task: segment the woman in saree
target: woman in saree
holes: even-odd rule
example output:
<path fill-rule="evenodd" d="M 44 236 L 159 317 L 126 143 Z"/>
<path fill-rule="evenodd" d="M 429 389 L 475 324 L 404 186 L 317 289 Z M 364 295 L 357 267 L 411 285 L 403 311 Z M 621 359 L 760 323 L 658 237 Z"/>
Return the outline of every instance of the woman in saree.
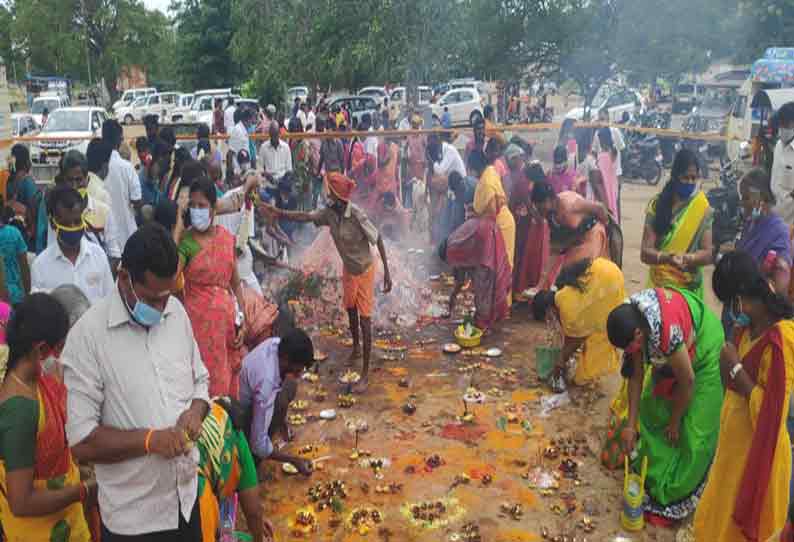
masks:
<path fill-rule="evenodd" d="M 403 179 L 403 202 L 404 206 L 409 207 L 412 201 L 412 184 L 415 179 L 424 180 L 427 167 L 427 158 L 426 154 L 427 142 L 427 136 L 420 134 L 411 134 L 406 137 L 405 149 L 406 165 L 407 165 Z M 410 119 L 410 126 L 412 130 L 418 130 L 422 128 L 423 121 L 420 115 L 414 113 Z"/>
<path fill-rule="evenodd" d="M 611 312 L 607 321 L 607 334 L 612 345 L 625 351 L 621 373 L 626 382 L 627 404 L 625 421 L 617 430 L 625 454 L 636 452 L 632 464 L 637 471 L 647 457 L 648 468 L 645 486 L 647 500 L 644 504 L 646 516 L 661 524 L 684 519 L 693 512 L 705 485 L 707 473 L 715 452 L 723 397 L 719 358 L 724 339 L 721 323 L 700 297 L 688 290 L 657 288 L 640 291 Z"/>
<path fill-rule="evenodd" d="M 610 256 L 609 243 L 606 225 L 610 218 L 605 206 L 598 202 L 588 200 L 575 192 L 567 191 L 556 194 L 551 186 L 546 183 L 535 183 L 532 194 L 532 203 L 541 215 L 547 219 L 552 241 L 551 251 L 553 256 L 544 271 L 545 275 L 540 284 L 543 289 L 550 289 L 562 268 L 582 260 Z"/>
<path fill-rule="evenodd" d="M 695 515 L 694 526 L 696 540 L 724 542 L 764 541 L 785 525 L 789 503 L 789 484 L 792 469 L 790 440 L 786 424 L 791 391 L 794 386 L 794 323 L 791 319 L 794 312 L 785 297 L 775 293 L 750 254 L 736 251 L 725 254 L 716 267 L 713 278 L 713 287 L 717 298 L 740 314 L 734 334 L 734 342 L 725 343 L 720 358 L 720 370 L 726 391 L 721 413 L 717 448 L 707 484 Z"/>
<path fill-rule="evenodd" d="M 66 388 L 55 376 L 43 372 L 43 365 L 56 358 L 64 343 L 69 327 L 69 318 L 64 307 L 52 295 L 36 293 L 29 296 L 17 307 L 8 324 L 6 334 L 9 350 L 6 376 L 0 386 L 0 515 L 6 539 L 10 542 L 88 542 L 91 538 L 84 514 L 84 506 L 96 500 L 96 485 L 92 482 L 81 482 L 79 470 L 68 447 L 65 430 L 66 410 Z"/>
<path fill-rule="evenodd" d="M 246 435 L 242 428 L 249 428 L 251 416 L 243 414 L 243 408 L 234 400 L 226 396 L 213 400 L 208 414 L 204 420 L 197 444 L 200 454 L 198 476 L 198 501 L 202 531 L 202 542 L 216 542 L 222 523 L 222 516 L 228 515 L 234 524 L 235 507 L 234 496 L 238 497 L 253 542 L 268 542 L 273 540 L 273 527 L 263 515 L 258 488 L 258 479 L 255 461 L 249 447 Z"/>
<path fill-rule="evenodd" d="M 620 156 L 614 142 L 611 128 L 607 127 L 602 127 L 597 130 L 596 135 L 596 141 L 600 143 L 596 149 L 596 161 L 602 180 L 607 207 L 611 215 L 620 223 L 619 181 L 618 174 L 620 170 L 618 164 Z"/>
<path fill-rule="evenodd" d="M 477 185 L 474 196 L 473 209 L 478 216 L 485 216 L 494 217 L 498 226 L 504 245 L 511 271 L 514 263 L 515 239 L 516 226 L 514 218 L 508 206 L 508 201 L 503 186 L 501 176 L 494 165 L 500 156 L 503 145 L 499 140 L 492 138 L 486 146 L 486 159 L 489 164 L 484 171 Z"/>
<path fill-rule="evenodd" d="M 689 149 L 681 149 L 676 155 L 672 167 L 670 180 L 661 192 L 648 203 L 641 251 L 641 261 L 650 267 L 649 286 L 684 288 L 703 298 L 703 266 L 711 264 L 713 259 L 712 238 L 713 213 L 705 194 L 696 186 L 699 175 L 697 156 Z"/>
<path fill-rule="evenodd" d="M 450 300 L 449 311 L 450 316 L 454 313 L 455 298 L 467 276 L 471 279 L 474 294 L 475 312 L 475 326 L 486 333 L 496 323 L 509 315 L 510 302 L 509 297 L 512 275 L 501 231 L 493 215 L 486 215 L 469 219 L 452 233 L 441 245 L 439 250 L 441 259 L 454 269 L 456 284 Z"/>
<path fill-rule="evenodd" d="M 369 193 L 367 202 L 364 207 L 368 214 L 377 223 L 384 214 L 384 195 L 390 193 L 397 198 L 396 207 L 402 209 L 399 196 L 399 178 L 400 150 L 396 142 L 390 138 L 385 138 L 383 142 L 378 148 L 378 167 L 374 176 L 374 184 Z"/>
<path fill-rule="evenodd" d="M 518 296 L 529 288 L 537 286 L 541 279 L 542 273 L 548 261 L 550 247 L 549 228 L 546 219 L 531 201 L 531 195 L 536 185 L 544 184 L 544 188 L 552 189 L 546 182 L 546 177 L 540 162 L 529 163 L 524 169 L 523 179 L 515 184 L 510 204 L 510 209 L 516 219 L 516 240 L 513 290 Z M 553 195 L 552 191 L 547 195 Z"/>
<path fill-rule="evenodd" d="M 618 350 L 610 343 L 606 333 L 607 319 L 612 310 L 621 304 L 625 298 L 624 276 L 619 268 L 609 259 L 598 258 L 594 260 L 585 259 L 563 269 L 556 282 L 557 292 L 543 290 L 534 297 L 532 306 L 535 319 L 544 322 L 548 308 L 553 308 L 559 318 L 564 336 L 564 341 L 551 378 L 552 389 L 559 394 L 567 388 L 567 360 L 575 359 L 574 384 L 581 385 L 604 375 L 617 371 L 619 364 Z"/>
<path fill-rule="evenodd" d="M 237 267 L 234 235 L 221 226 L 213 225 L 217 195 L 214 184 L 207 176 L 202 176 L 191 184 L 189 196 L 189 229 L 182 231 L 182 222 L 178 221 L 173 235 L 180 240 L 178 247 L 180 260 L 178 273 L 184 273 L 183 302 L 191 322 L 196 340 L 203 360 L 210 374 L 209 396 L 227 395 L 235 397 L 238 391 L 238 375 L 242 361 L 239 349 L 245 336 L 244 301 Z"/>

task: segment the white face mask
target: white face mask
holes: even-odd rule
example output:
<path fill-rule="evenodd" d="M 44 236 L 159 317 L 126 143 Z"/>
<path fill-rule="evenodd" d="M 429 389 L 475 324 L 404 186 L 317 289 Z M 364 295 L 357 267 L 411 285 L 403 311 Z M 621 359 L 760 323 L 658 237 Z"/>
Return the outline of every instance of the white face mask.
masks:
<path fill-rule="evenodd" d="M 794 138 L 794 128 L 779 128 L 779 136 L 782 141 L 786 144 L 790 143 Z"/>
<path fill-rule="evenodd" d="M 189 210 L 191 223 L 192 227 L 199 231 L 204 232 L 211 226 L 210 208 L 190 208 Z"/>

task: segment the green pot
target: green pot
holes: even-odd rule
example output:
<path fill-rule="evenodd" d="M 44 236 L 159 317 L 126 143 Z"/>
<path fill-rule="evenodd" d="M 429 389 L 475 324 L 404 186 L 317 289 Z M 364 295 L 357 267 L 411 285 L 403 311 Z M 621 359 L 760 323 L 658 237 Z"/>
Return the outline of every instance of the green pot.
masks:
<path fill-rule="evenodd" d="M 536 346 L 535 352 L 536 362 L 536 369 L 539 379 L 544 380 L 548 379 L 552 373 L 560 353 L 560 348 L 545 346 Z"/>

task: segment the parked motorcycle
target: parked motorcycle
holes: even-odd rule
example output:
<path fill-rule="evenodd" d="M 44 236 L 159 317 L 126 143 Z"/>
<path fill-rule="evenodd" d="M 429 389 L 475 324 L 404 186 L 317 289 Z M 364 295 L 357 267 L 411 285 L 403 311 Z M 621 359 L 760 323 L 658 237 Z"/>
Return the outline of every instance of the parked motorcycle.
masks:
<path fill-rule="evenodd" d="M 739 175 L 736 169 L 740 159 L 729 161 L 724 157 L 720 157 L 720 186 L 707 191 L 707 197 L 714 212 L 714 218 L 712 230 L 712 236 L 715 258 L 723 244 L 735 241 L 739 236 L 743 221 L 738 185 Z"/>
<path fill-rule="evenodd" d="M 622 161 L 623 175 L 630 178 L 641 178 L 650 185 L 657 185 L 661 180 L 663 160 L 658 138 L 652 134 L 639 134 L 630 138 L 626 148 L 622 155 Z"/>
<path fill-rule="evenodd" d="M 536 105 L 531 105 L 527 111 L 527 121 L 529 124 L 538 123 L 548 123 L 552 122 L 554 113 L 553 108 L 547 107 L 543 109 Z"/>

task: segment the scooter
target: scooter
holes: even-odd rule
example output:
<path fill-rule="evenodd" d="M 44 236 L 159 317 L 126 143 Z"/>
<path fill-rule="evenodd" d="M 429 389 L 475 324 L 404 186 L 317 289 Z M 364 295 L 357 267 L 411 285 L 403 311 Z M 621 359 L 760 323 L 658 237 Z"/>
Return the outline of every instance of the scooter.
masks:
<path fill-rule="evenodd" d="M 654 186 L 660 182 L 662 173 L 663 159 L 659 142 L 656 136 L 652 134 L 646 134 L 644 135 L 639 135 L 628 144 L 622 158 L 623 162 L 622 166 L 624 175 L 630 178 L 642 178 L 648 184 Z"/>
<path fill-rule="evenodd" d="M 712 231 L 714 252 L 715 258 L 723 244 L 735 241 L 740 234 L 743 221 L 738 185 L 739 176 L 736 167 L 740 159 L 730 161 L 721 156 L 720 161 L 720 186 L 707 191 L 707 196 L 710 205 L 714 211 L 714 219 Z"/>

